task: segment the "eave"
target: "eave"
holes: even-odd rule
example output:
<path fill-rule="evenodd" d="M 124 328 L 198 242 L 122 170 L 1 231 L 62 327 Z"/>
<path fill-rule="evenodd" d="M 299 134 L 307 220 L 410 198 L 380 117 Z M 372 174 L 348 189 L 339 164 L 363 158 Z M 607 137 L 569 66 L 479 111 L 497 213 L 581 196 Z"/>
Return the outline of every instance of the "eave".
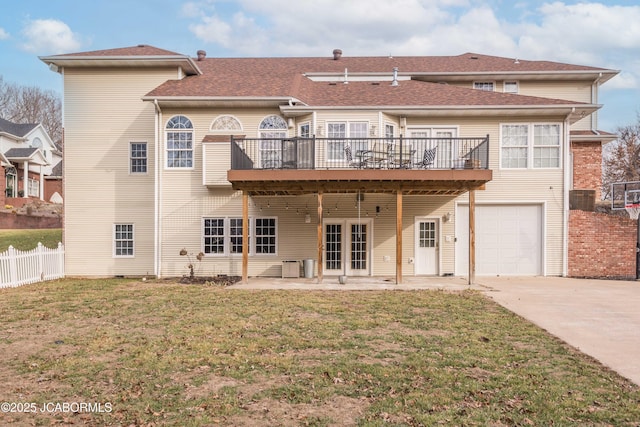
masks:
<path fill-rule="evenodd" d="M 329 110 L 334 111 L 362 111 L 370 110 L 379 111 L 387 114 L 408 117 L 445 117 L 454 115 L 467 117 L 490 116 L 561 116 L 569 118 L 571 124 L 600 109 L 603 105 L 593 104 L 551 104 L 549 105 L 464 105 L 406 106 L 300 106 L 280 105 L 280 110 L 285 117 L 295 117 L 309 114 L 315 111 Z"/>
<path fill-rule="evenodd" d="M 550 71 L 504 71 L 440 72 L 418 72 L 398 70 L 398 80 L 415 80 L 433 82 L 460 82 L 478 80 L 545 80 L 549 81 L 586 80 L 602 84 L 619 74 L 620 70 L 611 70 L 604 69 L 598 70 Z M 387 72 L 347 72 L 348 81 L 392 81 L 392 69 Z M 345 76 L 343 72 L 304 72 L 305 76 L 314 81 L 344 81 Z"/>
<path fill-rule="evenodd" d="M 299 102 L 296 98 L 283 96 L 273 97 L 261 97 L 257 96 L 253 97 L 205 97 L 183 96 L 179 97 L 173 96 L 144 96 L 140 99 L 150 102 L 157 102 L 159 106 L 163 108 L 172 107 L 176 108 L 221 107 L 278 107 L 284 104 Z"/>
<path fill-rule="evenodd" d="M 416 80 L 438 82 L 454 82 L 474 80 L 549 80 L 547 81 L 586 80 L 596 82 L 602 84 L 619 74 L 619 70 L 578 70 L 574 71 L 543 71 L 539 72 L 525 71 L 506 71 L 476 72 L 467 72 L 435 73 L 425 72 L 411 73 L 412 79 Z"/>
<path fill-rule="evenodd" d="M 571 142 L 588 142 L 599 141 L 606 144 L 607 143 L 617 140 L 619 135 L 606 132 L 602 133 L 603 132 L 593 130 L 588 133 L 578 134 L 572 132 L 570 135 Z"/>
<path fill-rule="evenodd" d="M 71 68 L 102 67 L 121 67 L 142 68 L 168 66 L 180 66 L 187 75 L 201 75 L 202 73 L 194 60 L 187 56 L 168 56 L 163 55 L 153 56 L 73 56 L 58 55 L 60 56 L 43 56 L 38 58 L 51 67 L 53 71 L 58 71 L 52 67 L 52 65 L 58 68 L 70 67 Z"/>

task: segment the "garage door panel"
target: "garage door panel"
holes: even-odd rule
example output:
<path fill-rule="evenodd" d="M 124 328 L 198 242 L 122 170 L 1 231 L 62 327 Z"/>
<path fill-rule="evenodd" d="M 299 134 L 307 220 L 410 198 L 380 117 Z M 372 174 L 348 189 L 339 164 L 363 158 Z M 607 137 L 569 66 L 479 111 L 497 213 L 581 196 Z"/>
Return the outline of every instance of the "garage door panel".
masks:
<path fill-rule="evenodd" d="M 476 205 L 476 275 L 538 275 L 542 273 L 542 209 L 540 205 Z M 468 275 L 468 206 L 459 204 L 456 215 L 456 275 Z"/>

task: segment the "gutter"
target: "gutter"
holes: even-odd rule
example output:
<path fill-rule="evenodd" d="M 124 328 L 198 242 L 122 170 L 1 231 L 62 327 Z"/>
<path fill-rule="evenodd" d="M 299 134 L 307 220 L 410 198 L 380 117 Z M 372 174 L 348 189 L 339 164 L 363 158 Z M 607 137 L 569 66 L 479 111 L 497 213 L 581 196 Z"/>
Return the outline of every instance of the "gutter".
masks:
<path fill-rule="evenodd" d="M 564 124 L 564 136 L 565 140 L 563 157 L 563 219 L 562 223 L 563 229 L 562 249 L 563 253 L 562 272 L 563 277 L 568 277 L 568 260 L 569 238 L 568 234 L 569 228 L 569 193 L 571 185 L 571 176 L 573 161 L 571 155 L 570 144 L 571 144 L 569 124 L 570 116 L 576 112 L 572 111 L 565 119 Z"/>
<path fill-rule="evenodd" d="M 69 66 L 76 67 L 96 66 L 96 63 L 101 62 L 105 65 L 110 62 L 138 62 L 142 61 L 147 62 L 175 63 L 180 62 L 187 62 L 194 74 L 201 75 L 203 74 L 197 65 L 191 57 L 184 55 L 159 55 L 137 56 L 133 55 L 119 56 L 93 56 L 71 55 L 55 55 L 51 56 L 39 56 L 38 58 L 50 67 L 53 71 L 58 71 L 50 66 L 59 67 Z M 85 62 L 93 62 L 93 64 L 82 64 Z"/>

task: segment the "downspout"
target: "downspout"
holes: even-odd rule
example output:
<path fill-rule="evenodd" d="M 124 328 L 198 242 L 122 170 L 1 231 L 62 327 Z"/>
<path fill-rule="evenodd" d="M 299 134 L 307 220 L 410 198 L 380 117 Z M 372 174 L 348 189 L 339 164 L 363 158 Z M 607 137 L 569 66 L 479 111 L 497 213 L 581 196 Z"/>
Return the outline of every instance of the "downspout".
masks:
<path fill-rule="evenodd" d="M 161 190 L 161 177 L 160 170 L 161 166 L 160 145 L 160 137 L 159 126 L 162 121 L 162 112 L 158 103 L 157 99 L 154 99 L 155 112 L 154 119 L 155 159 L 154 194 L 154 275 L 159 279 L 161 272 L 161 245 L 162 241 L 161 236 Z"/>
<path fill-rule="evenodd" d="M 598 78 L 594 82 L 592 86 L 592 90 L 591 99 L 592 104 L 598 104 L 598 91 L 599 83 L 602 77 L 602 73 L 599 73 Z M 590 129 L 595 131 L 597 127 L 598 111 L 594 111 L 591 116 L 590 120 L 591 124 Z"/>
<path fill-rule="evenodd" d="M 563 277 L 567 277 L 568 273 L 568 247 L 569 213 L 569 193 L 571 185 L 572 163 L 570 145 L 570 129 L 569 117 L 576 112 L 574 107 L 564 120 L 564 138 L 565 142 L 563 145 L 564 157 L 563 161 L 564 165 L 563 182 L 563 260 L 562 273 Z"/>

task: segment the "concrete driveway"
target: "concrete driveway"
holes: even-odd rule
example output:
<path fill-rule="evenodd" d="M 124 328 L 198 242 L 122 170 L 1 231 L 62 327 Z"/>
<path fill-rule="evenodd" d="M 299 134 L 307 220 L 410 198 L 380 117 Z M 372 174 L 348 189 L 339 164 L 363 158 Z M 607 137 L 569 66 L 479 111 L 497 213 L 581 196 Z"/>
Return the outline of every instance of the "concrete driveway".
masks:
<path fill-rule="evenodd" d="M 487 295 L 504 307 L 527 319 L 581 351 L 595 358 L 621 375 L 640 385 L 640 282 L 542 277 L 510 278 L 482 278 L 477 278 L 477 284 L 484 288 Z"/>

